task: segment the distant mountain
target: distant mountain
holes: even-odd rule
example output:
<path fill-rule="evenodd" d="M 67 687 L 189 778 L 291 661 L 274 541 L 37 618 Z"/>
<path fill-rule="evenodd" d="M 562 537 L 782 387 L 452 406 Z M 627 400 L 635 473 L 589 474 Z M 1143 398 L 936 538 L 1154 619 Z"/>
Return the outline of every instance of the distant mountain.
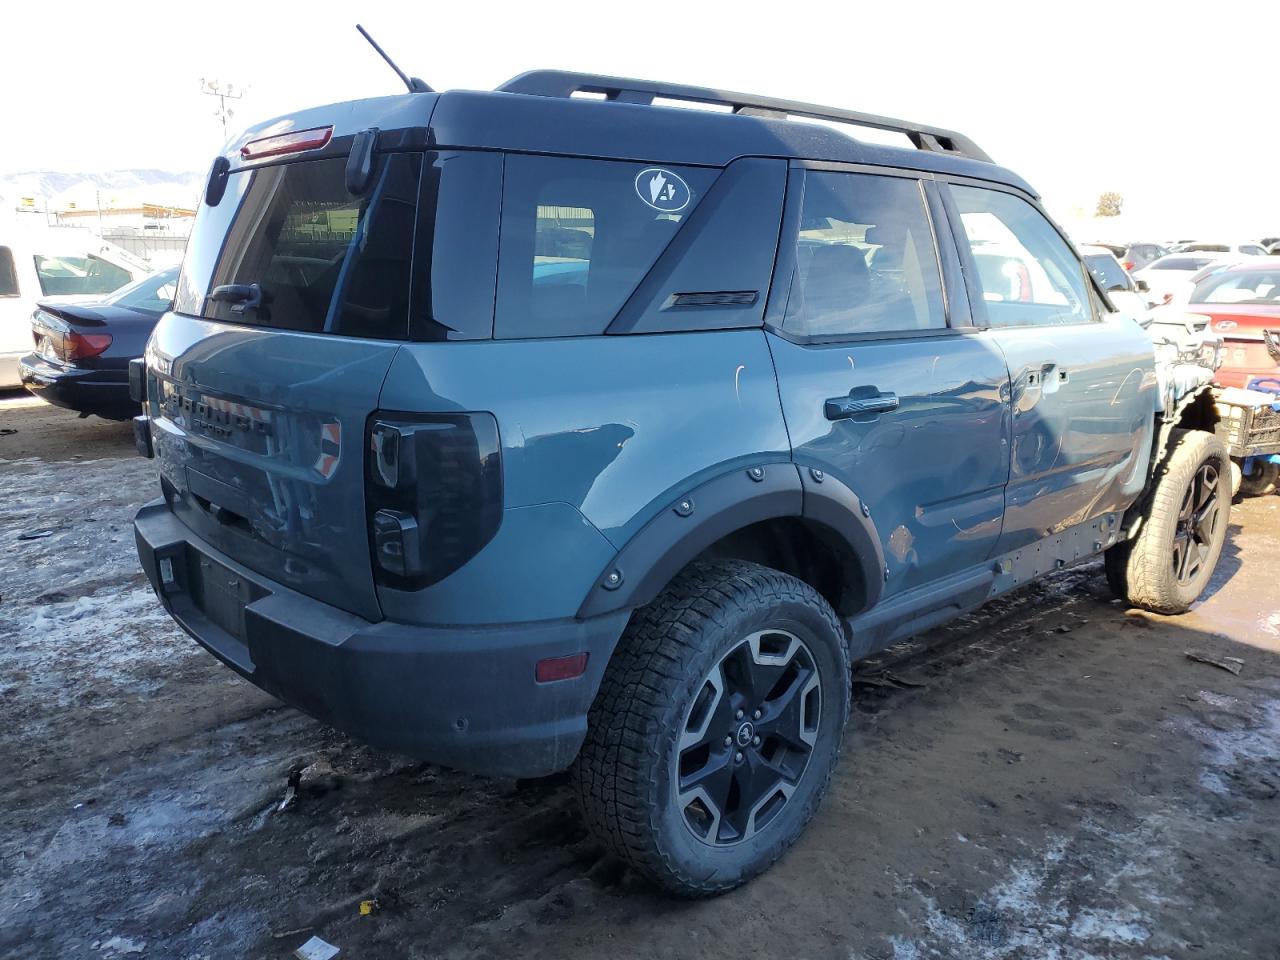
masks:
<path fill-rule="evenodd" d="M 34 171 L 0 174 L 0 209 L 13 209 L 25 197 L 35 198 L 38 208 L 54 210 L 67 209 L 72 202 L 80 209 L 92 209 L 100 202 L 103 208 L 140 206 L 143 202 L 174 206 L 194 207 L 204 176 L 195 172 L 176 172 L 153 169 L 131 169 L 91 173 L 76 173 L 45 171 Z"/>

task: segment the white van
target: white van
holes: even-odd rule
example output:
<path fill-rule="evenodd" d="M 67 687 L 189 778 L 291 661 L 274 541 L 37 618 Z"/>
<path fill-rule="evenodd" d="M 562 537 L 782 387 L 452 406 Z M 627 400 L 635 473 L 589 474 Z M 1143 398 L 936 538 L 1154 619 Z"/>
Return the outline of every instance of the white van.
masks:
<path fill-rule="evenodd" d="M 33 350 L 30 319 L 39 300 L 95 299 L 150 272 L 144 261 L 94 235 L 90 230 L 77 227 L 54 227 L 39 223 L 24 223 L 22 217 L 0 220 L 0 390 L 19 387 L 18 359 Z"/>

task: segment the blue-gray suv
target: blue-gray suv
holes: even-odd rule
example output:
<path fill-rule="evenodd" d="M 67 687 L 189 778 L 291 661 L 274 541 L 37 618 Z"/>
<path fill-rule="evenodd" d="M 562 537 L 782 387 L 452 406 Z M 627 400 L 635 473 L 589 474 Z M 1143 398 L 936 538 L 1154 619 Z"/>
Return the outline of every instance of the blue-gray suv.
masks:
<path fill-rule="evenodd" d="M 1133 604 L 1168 613 L 1187 609 L 1209 579 L 1227 532 L 1230 474 L 1207 392 L 1159 369 L 1146 331 L 1114 310 L 1026 183 L 953 131 L 860 113 L 669 84 L 539 70 L 489 92 L 420 92 L 311 109 L 249 129 L 213 162 L 173 303 L 132 372 L 138 446 L 158 463 L 161 493 L 135 520 L 140 559 L 164 607 L 201 645 L 254 684 L 342 730 L 389 749 L 481 774 L 534 778 L 570 768 L 589 826 L 614 852 L 667 889 L 686 896 L 723 892 L 769 867 L 812 818 L 835 765 L 849 712 L 851 662 L 1061 567 L 1103 554 L 1111 586 Z M 842 123 L 899 131 L 903 148 L 870 145 L 833 128 Z"/>

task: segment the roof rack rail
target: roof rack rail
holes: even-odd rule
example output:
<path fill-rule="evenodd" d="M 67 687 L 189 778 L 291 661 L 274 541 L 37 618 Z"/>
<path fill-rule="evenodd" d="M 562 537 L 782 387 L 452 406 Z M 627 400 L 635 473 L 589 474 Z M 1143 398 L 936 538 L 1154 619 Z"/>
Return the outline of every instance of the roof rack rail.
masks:
<path fill-rule="evenodd" d="M 497 91 L 566 99 L 578 92 L 601 94 L 606 100 L 650 105 L 656 97 L 731 107 L 734 114 L 779 119 L 794 117 L 840 122 L 905 134 L 918 150 L 955 154 L 986 162 L 992 162 L 990 157 L 965 135 L 947 129 L 876 115 L 806 103 L 692 86 L 553 70 L 535 70 L 521 74 L 498 87 Z"/>

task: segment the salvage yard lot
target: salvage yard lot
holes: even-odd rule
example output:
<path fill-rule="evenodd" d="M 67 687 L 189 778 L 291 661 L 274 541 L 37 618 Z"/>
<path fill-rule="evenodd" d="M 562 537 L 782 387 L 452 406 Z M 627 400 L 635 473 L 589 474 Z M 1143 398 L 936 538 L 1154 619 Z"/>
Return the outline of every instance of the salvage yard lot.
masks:
<path fill-rule="evenodd" d="M 152 464 L 133 455 L 129 426 L 82 419 L 14 395 L 0 395 L 0 801 L 0 957 L 284 957 L 314 934 L 343 949 L 339 957 L 780 957 L 897 958 L 1275 957 L 1279 955 L 1280 813 L 1280 497 L 1236 504 L 1229 543 L 1206 599 L 1186 617 L 1162 618 L 1131 612 L 1109 597 L 1098 564 L 1065 572 L 860 666 L 845 755 L 815 823 L 773 872 L 720 900 L 692 903 L 664 900 L 588 840 L 563 782 L 516 783 L 478 779 L 373 751 L 273 701 L 206 655 L 163 614 L 135 561 L 130 517 L 157 489 Z M 1243 659 L 1239 676 L 1185 655 Z M 295 802 L 279 810 L 291 771 L 303 771 Z"/>

